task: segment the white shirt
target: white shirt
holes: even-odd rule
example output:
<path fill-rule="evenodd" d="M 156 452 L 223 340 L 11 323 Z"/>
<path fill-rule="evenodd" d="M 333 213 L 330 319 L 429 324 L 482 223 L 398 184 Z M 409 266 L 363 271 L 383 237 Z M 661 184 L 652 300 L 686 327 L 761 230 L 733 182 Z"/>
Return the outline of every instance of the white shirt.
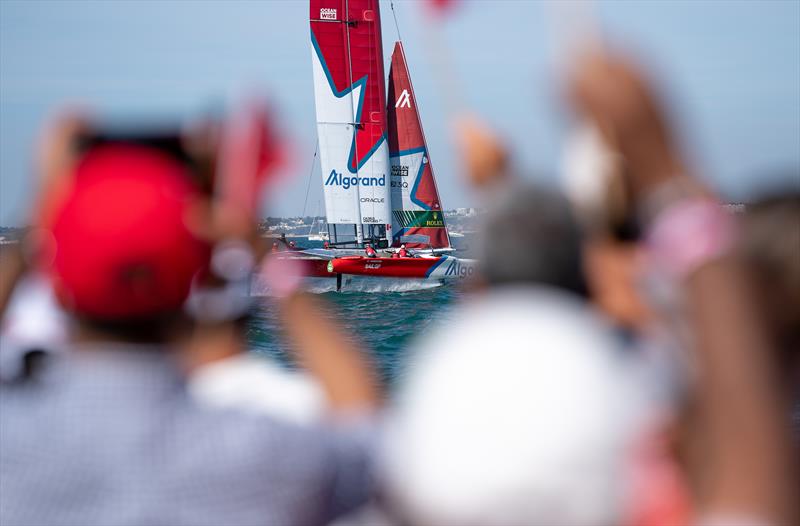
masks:
<path fill-rule="evenodd" d="M 214 407 L 227 408 L 236 408 L 274 416 L 296 424 L 309 424 L 318 422 L 326 411 L 325 398 L 320 386 L 304 373 L 285 370 L 266 358 L 250 353 L 244 353 L 239 355 L 205 365 L 194 373 L 189 380 L 188 387 L 190 394 L 202 404 Z"/>

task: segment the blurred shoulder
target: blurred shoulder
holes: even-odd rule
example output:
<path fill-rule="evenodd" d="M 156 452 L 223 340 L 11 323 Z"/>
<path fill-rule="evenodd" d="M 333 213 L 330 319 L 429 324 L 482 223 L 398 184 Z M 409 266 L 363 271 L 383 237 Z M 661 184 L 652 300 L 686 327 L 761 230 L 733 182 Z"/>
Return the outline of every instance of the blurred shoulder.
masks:
<path fill-rule="evenodd" d="M 419 341 L 419 350 L 460 347 L 460 351 L 490 348 L 496 352 L 511 351 L 518 348 L 565 347 L 575 348 L 609 346 L 619 345 L 611 326 L 583 299 L 573 294 L 549 287 L 526 285 L 514 285 L 494 288 L 470 297 L 454 309 L 446 319 L 435 327 L 430 337 Z"/>

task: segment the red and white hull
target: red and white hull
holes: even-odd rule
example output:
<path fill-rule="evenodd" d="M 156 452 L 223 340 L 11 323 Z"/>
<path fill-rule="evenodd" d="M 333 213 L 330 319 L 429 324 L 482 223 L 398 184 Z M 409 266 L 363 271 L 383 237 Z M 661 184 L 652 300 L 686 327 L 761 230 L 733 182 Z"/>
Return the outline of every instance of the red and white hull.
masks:
<path fill-rule="evenodd" d="M 414 278 L 419 279 L 442 280 L 462 279 L 470 276 L 474 273 L 475 261 L 448 256 L 412 258 L 400 258 L 349 256 L 331 259 L 327 267 L 328 271 L 332 274 L 337 274 L 394 278 Z"/>
<path fill-rule="evenodd" d="M 420 257 L 390 257 L 384 256 L 368 257 L 356 250 L 346 250 L 311 249 L 301 251 L 280 253 L 282 257 L 287 257 L 303 262 L 308 277 L 335 277 L 339 275 L 366 276 L 392 278 L 408 278 L 442 280 L 464 279 L 473 275 L 478 264 L 475 260 L 460 258 L 450 255 L 441 255 L 427 254 Z"/>
<path fill-rule="evenodd" d="M 336 291 L 383 292 L 399 292 L 416 290 L 439 286 L 444 283 L 464 279 L 473 275 L 476 270 L 476 261 L 447 255 L 436 256 L 432 255 L 411 258 L 367 257 L 348 250 L 325 250 L 313 249 L 308 251 L 284 252 L 277 257 L 289 257 L 304 264 L 306 279 L 306 290 L 320 293 Z M 255 294 L 270 294 L 265 283 L 256 282 L 251 291 Z M 337 252 L 345 252 L 345 254 L 334 254 Z"/>

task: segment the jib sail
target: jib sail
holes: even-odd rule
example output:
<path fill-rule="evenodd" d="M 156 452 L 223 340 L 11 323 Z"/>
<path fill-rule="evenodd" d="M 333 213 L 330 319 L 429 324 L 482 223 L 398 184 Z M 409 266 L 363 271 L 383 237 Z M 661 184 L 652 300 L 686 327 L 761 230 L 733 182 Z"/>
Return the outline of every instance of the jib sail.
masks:
<path fill-rule="evenodd" d="M 410 78 L 401 42 L 396 42 L 392 56 L 388 88 L 388 133 L 391 168 L 390 182 L 393 226 L 393 246 L 399 246 L 402 242 L 411 248 L 450 248 L 450 243 L 442 208 Z"/>

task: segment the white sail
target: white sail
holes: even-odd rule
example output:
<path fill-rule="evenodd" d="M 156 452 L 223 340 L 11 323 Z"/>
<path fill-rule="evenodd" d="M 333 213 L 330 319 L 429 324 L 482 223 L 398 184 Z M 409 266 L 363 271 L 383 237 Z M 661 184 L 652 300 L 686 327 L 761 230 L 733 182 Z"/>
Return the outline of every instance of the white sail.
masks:
<path fill-rule="evenodd" d="M 386 226 L 392 224 L 389 186 L 389 156 L 386 138 L 385 95 L 377 1 L 367 0 L 369 8 L 347 13 L 349 2 L 322 2 L 311 0 L 311 49 L 321 170 L 328 224 L 353 224 L 357 226 L 360 241 L 362 225 L 374 225 L 372 233 L 380 231 L 382 237 L 387 237 Z"/>

